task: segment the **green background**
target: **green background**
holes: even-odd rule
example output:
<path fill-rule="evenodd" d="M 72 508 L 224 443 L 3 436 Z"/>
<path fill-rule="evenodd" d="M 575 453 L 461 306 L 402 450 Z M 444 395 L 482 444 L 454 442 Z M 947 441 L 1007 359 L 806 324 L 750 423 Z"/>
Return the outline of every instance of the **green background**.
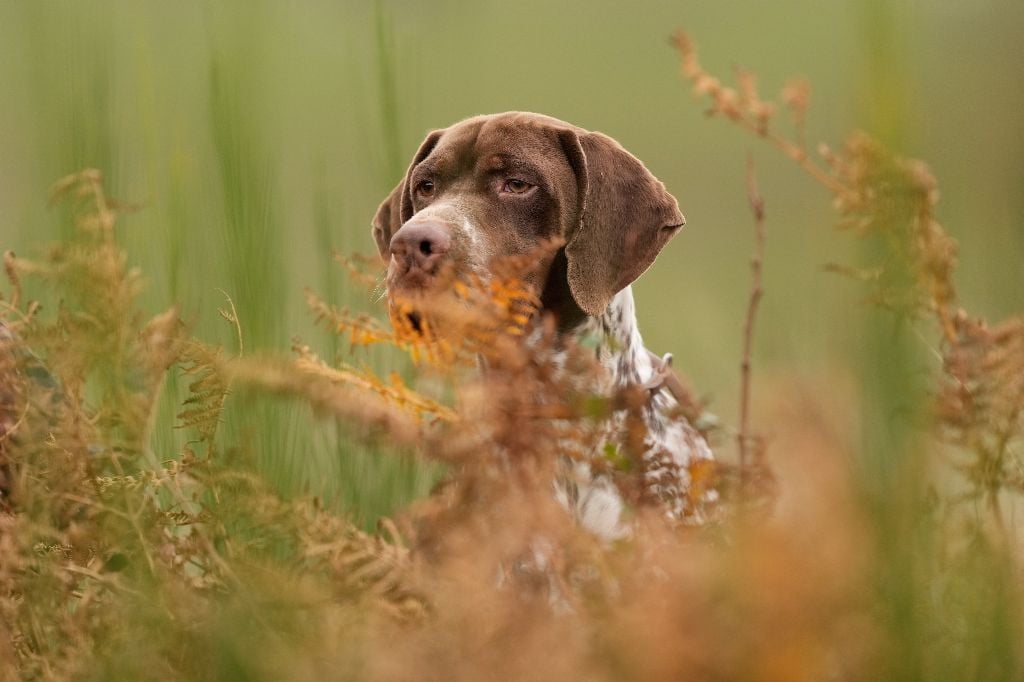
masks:
<path fill-rule="evenodd" d="M 752 150 L 768 213 L 765 295 L 754 357 L 756 377 L 764 386 L 774 374 L 838 381 L 863 373 L 873 356 L 860 350 L 871 332 L 860 284 L 820 271 L 824 262 L 865 263 L 860 243 L 835 231 L 829 195 L 773 150 L 721 121 L 707 121 L 683 80 L 668 38 L 677 26 L 689 30 L 709 71 L 726 77 L 737 64 L 757 72 L 764 97 L 776 94 L 790 75 L 805 75 L 814 84 L 807 138 L 837 144 L 854 128 L 865 128 L 907 154 L 928 160 L 943 187 L 939 218 L 962 246 L 958 280 L 967 309 L 997 319 L 1020 309 L 1024 287 L 1024 91 L 1024 3 L 1011 0 L 696 2 L 303 2 L 4 2 L 0 13 L 0 245 L 32 258 L 70 230 L 65 215 L 47 205 L 48 187 L 59 177 L 86 166 L 104 170 L 110 194 L 144 209 L 122 220 L 118 233 L 148 280 L 143 306 L 153 314 L 177 302 L 199 337 L 235 348 L 232 329 L 217 316 L 227 291 L 238 307 L 247 349 L 286 348 L 295 334 L 330 356 L 334 341 L 314 326 L 302 300 L 305 285 L 343 306 L 380 312 L 372 293 L 347 280 L 329 253 L 373 252 L 369 220 L 426 132 L 474 114 L 516 109 L 542 112 L 613 136 L 648 165 L 678 199 L 689 223 L 636 286 L 641 329 L 652 350 L 669 352 L 726 422 L 735 422 L 742 323 L 748 288 L 753 229 L 744 191 L 745 157 Z M 258 435 L 260 464 L 282 488 L 317 492 L 352 507 L 367 521 L 425 489 L 433 476 L 410 462 L 350 448 L 340 424 L 310 424 L 303 409 L 238 399 L 229 422 L 232 440 Z M 155 447 L 170 458 L 184 437 L 172 429 L 174 402 L 167 400 Z M 373 351 L 356 357 L 382 368 L 396 361 Z M 865 383 L 863 400 L 888 389 Z"/>

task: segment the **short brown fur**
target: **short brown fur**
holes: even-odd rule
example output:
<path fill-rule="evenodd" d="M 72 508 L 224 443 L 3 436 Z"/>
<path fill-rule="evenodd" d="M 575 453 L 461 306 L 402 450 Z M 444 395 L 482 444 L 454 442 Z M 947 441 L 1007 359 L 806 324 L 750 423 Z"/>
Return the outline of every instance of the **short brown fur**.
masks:
<path fill-rule="evenodd" d="M 416 153 L 404 177 L 380 206 L 373 222 L 373 235 L 382 257 L 389 258 L 391 237 L 418 212 L 439 198 L 457 196 L 484 234 L 483 244 L 458 244 L 451 257 L 457 274 L 468 249 L 484 250 L 483 259 L 531 252 L 543 238 L 563 238 L 565 249 L 544 267 L 535 285 L 563 310 L 552 310 L 564 320 L 603 314 L 613 296 L 640 276 L 652 263 L 660 250 L 685 222 L 675 199 L 641 162 L 610 138 L 537 113 L 510 112 L 471 118 L 429 134 Z M 495 190 L 495 180 L 512 175 L 522 176 L 538 190 L 529 198 L 503 198 Z M 417 185 L 429 178 L 438 188 L 430 198 L 417 196 Z M 549 272 L 566 279 L 562 282 L 549 282 Z M 567 284 L 571 298 L 556 293 Z"/>

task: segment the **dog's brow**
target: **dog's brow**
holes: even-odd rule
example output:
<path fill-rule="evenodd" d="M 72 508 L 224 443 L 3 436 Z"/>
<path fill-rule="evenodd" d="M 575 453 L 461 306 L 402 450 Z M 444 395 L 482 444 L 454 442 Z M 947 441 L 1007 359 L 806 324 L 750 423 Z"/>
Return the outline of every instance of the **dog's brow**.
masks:
<path fill-rule="evenodd" d="M 413 173 L 416 175 L 431 174 L 429 175 L 437 174 L 437 168 L 435 163 L 424 161 L 417 165 Z"/>
<path fill-rule="evenodd" d="M 507 155 L 499 154 L 495 154 L 489 156 L 482 160 L 482 164 L 485 170 L 502 170 L 506 166 L 507 160 Z"/>
<path fill-rule="evenodd" d="M 515 170 L 533 173 L 537 173 L 537 168 L 531 163 L 523 159 L 514 156 L 510 154 L 494 154 L 481 160 L 480 167 L 486 172 L 509 171 Z"/>

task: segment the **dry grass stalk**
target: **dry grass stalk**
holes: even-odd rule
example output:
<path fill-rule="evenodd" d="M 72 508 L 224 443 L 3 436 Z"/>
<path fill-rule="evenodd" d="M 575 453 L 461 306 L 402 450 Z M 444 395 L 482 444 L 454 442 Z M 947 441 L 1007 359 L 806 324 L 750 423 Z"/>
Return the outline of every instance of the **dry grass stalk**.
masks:
<path fill-rule="evenodd" d="M 754 453 L 759 457 L 764 448 L 761 440 L 750 433 L 749 419 L 751 392 L 751 358 L 757 310 L 763 294 L 762 274 L 766 237 L 764 202 L 758 190 L 752 156 L 748 155 L 746 176 L 748 201 L 754 218 L 755 228 L 755 251 L 751 261 L 752 280 L 745 320 L 741 366 L 741 387 L 738 438 L 741 495 L 746 488 L 747 480 Z"/>

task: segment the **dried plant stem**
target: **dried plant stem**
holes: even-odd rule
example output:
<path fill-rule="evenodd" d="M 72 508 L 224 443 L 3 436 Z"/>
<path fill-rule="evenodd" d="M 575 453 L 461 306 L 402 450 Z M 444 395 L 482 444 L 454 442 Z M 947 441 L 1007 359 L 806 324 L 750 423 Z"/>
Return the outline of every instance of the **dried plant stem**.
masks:
<path fill-rule="evenodd" d="M 695 45 L 684 31 L 679 30 L 672 37 L 671 42 L 680 54 L 683 64 L 683 76 L 693 83 L 697 95 L 708 95 L 713 103 L 708 115 L 721 115 L 767 141 L 796 163 L 815 180 L 835 194 L 842 195 L 849 190 L 842 180 L 812 160 L 806 151 L 804 125 L 807 103 L 790 104 L 794 117 L 797 141 L 792 140 L 771 130 L 768 125 L 776 105 L 760 101 L 752 74 L 740 68 L 741 91 L 739 95 L 734 89 L 725 87 L 699 64 Z"/>
<path fill-rule="evenodd" d="M 10 308 L 16 310 L 19 306 L 21 301 L 22 291 L 21 283 L 16 266 L 16 258 L 13 251 L 7 250 L 3 256 L 3 262 L 5 271 L 8 279 L 12 287 L 12 291 L 10 304 Z"/>
<path fill-rule="evenodd" d="M 766 235 L 764 202 L 758 191 L 752 156 L 748 154 L 746 178 L 748 200 L 755 221 L 755 251 L 751 261 L 752 280 L 744 328 L 744 336 L 741 369 L 740 420 L 737 438 L 739 455 L 741 490 L 745 488 L 751 461 L 750 445 L 753 439 L 750 433 L 749 421 L 751 384 L 751 355 L 757 311 L 763 294 L 762 273 Z"/>
<path fill-rule="evenodd" d="M 223 318 L 233 325 L 235 331 L 238 344 L 238 358 L 243 357 L 244 351 L 243 336 L 239 318 L 237 312 L 234 302 L 230 295 L 222 289 L 217 289 L 225 298 L 230 308 L 230 311 L 222 309 L 218 311 Z"/>
<path fill-rule="evenodd" d="M 773 145 L 789 158 L 795 162 L 816 181 L 837 195 L 844 194 L 848 189 L 842 182 L 811 160 L 804 147 L 782 136 L 764 128 L 764 126 L 753 121 L 744 115 L 735 120 L 742 126 Z"/>

